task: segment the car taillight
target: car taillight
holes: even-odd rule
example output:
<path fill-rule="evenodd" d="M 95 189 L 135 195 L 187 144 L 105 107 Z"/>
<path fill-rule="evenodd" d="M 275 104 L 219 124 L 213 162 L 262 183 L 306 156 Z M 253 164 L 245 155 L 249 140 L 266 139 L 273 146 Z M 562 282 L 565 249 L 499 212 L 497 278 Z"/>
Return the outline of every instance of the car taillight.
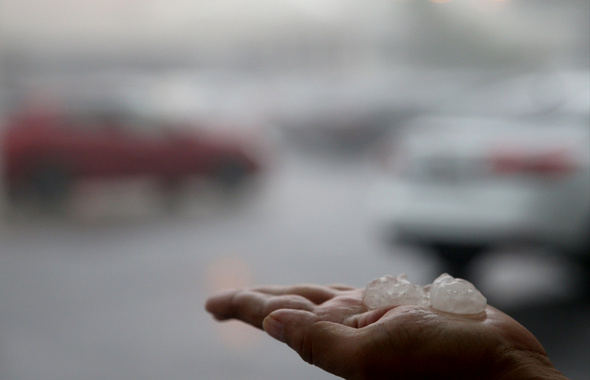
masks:
<path fill-rule="evenodd" d="M 490 162 L 493 173 L 505 175 L 530 174 L 546 176 L 561 176 L 572 172 L 578 167 L 571 151 L 567 149 L 552 149 L 554 150 L 536 151 L 532 152 L 512 150 L 508 151 L 496 151 L 491 155 Z"/>

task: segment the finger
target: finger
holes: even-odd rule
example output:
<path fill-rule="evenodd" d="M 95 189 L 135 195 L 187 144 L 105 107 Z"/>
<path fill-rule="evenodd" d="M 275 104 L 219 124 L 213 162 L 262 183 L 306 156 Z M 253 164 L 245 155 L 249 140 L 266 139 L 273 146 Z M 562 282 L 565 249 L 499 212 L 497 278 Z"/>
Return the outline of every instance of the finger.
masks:
<path fill-rule="evenodd" d="M 231 318 L 230 311 L 232 301 L 235 296 L 241 290 L 228 290 L 217 294 L 207 299 L 205 306 L 206 310 L 215 316 L 216 319 L 222 320 L 226 319 Z"/>
<path fill-rule="evenodd" d="M 369 311 L 362 313 L 353 314 L 351 317 L 347 318 L 342 322 L 347 325 L 356 328 L 363 328 L 371 325 L 378 321 L 391 310 L 397 306 L 391 306 L 389 307 L 381 308 Z"/>
<path fill-rule="evenodd" d="M 358 289 L 355 287 L 343 284 L 331 284 L 327 286 L 329 287 L 329 288 L 340 291 L 346 291 Z"/>
<path fill-rule="evenodd" d="M 268 334 L 277 339 L 284 342 L 298 353 L 302 359 L 329 372 L 342 377 L 347 377 L 359 365 L 355 361 L 363 355 L 357 355 L 360 345 L 358 340 L 359 330 L 339 324 L 322 320 L 315 314 L 300 310 L 286 310 L 282 309 L 271 313 L 264 321 L 263 325 Z"/>
<path fill-rule="evenodd" d="M 254 290 L 267 294 L 276 295 L 290 295 L 288 294 L 298 295 L 306 298 L 315 304 L 319 305 L 336 296 L 337 292 L 333 289 L 329 287 L 312 284 L 298 284 L 300 285 L 288 286 L 264 286 L 255 288 Z"/>
<path fill-rule="evenodd" d="M 208 300 L 206 304 L 206 309 L 213 314 L 216 319 L 223 320 L 234 318 L 240 320 L 262 329 L 262 322 L 267 315 L 278 309 L 293 309 L 310 311 L 314 309 L 314 304 L 306 298 L 296 295 L 275 296 L 250 290 L 238 290 L 223 293 Z"/>
<path fill-rule="evenodd" d="M 236 290 L 222 293 L 209 299 L 206 304 L 206 309 L 214 315 L 216 319 L 223 320 L 236 318 L 260 328 L 261 318 L 256 316 L 261 315 L 261 311 L 269 296 L 261 293 L 254 292 L 247 290 Z M 260 318 L 260 324 L 258 320 Z"/>

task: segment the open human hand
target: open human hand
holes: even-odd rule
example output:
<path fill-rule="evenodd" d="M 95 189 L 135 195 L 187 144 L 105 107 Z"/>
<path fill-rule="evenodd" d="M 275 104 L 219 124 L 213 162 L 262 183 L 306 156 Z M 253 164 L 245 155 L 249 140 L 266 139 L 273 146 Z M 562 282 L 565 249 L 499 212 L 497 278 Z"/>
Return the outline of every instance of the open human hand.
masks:
<path fill-rule="evenodd" d="M 223 292 L 207 300 L 206 308 L 217 320 L 238 319 L 264 330 L 270 335 L 291 347 L 307 362 L 345 379 L 425 379 L 438 378 L 471 379 L 563 379 L 566 378 L 554 368 L 538 340 L 527 330 L 509 316 L 489 305 L 483 313 L 476 315 L 459 315 L 442 312 L 427 306 L 403 305 L 370 310 L 362 303 L 363 290 L 342 285 L 322 286 L 310 284 L 291 286 L 266 286 Z"/>

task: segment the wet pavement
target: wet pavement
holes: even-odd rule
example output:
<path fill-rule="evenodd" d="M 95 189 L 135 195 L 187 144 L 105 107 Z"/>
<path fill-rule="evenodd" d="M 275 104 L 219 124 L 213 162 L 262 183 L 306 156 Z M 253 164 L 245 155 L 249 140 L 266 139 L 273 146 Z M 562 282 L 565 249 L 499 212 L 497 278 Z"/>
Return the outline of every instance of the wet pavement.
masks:
<path fill-rule="evenodd" d="M 405 272 L 414 283 L 429 283 L 439 272 L 439 262 L 431 253 L 408 247 L 389 247 L 378 240 L 366 210 L 366 194 L 371 175 L 364 160 L 330 155 L 312 155 L 290 150 L 276 157 L 266 178 L 239 199 L 230 200 L 204 185 L 187 187 L 175 212 L 162 211 L 157 197 L 146 183 L 95 185 L 80 188 L 64 216 L 37 215 L 28 210 L 8 215 L 0 226 L 0 378 L 8 380 L 199 379 L 330 379 L 334 377 L 304 363 L 288 348 L 252 328 L 236 322 L 218 324 L 202 308 L 208 295 L 223 288 L 265 283 L 287 284 L 299 282 L 340 283 L 363 286 L 374 277 Z M 536 250 L 507 248 L 484 256 L 474 264 L 472 272 L 483 292 L 495 306 L 505 310 L 533 332 L 543 344 L 557 367 L 572 379 L 585 379 L 590 373 L 590 306 L 576 298 L 576 266 L 553 254 Z"/>

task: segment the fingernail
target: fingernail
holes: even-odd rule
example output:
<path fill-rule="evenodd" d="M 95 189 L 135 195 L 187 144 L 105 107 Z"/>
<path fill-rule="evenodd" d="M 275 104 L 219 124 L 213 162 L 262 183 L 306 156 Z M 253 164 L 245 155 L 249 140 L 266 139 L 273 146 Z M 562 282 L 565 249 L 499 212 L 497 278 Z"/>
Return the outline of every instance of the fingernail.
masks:
<path fill-rule="evenodd" d="M 269 316 L 264 320 L 263 325 L 264 330 L 272 337 L 282 342 L 285 342 L 284 335 L 284 325 L 279 321 L 274 318 Z"/>

